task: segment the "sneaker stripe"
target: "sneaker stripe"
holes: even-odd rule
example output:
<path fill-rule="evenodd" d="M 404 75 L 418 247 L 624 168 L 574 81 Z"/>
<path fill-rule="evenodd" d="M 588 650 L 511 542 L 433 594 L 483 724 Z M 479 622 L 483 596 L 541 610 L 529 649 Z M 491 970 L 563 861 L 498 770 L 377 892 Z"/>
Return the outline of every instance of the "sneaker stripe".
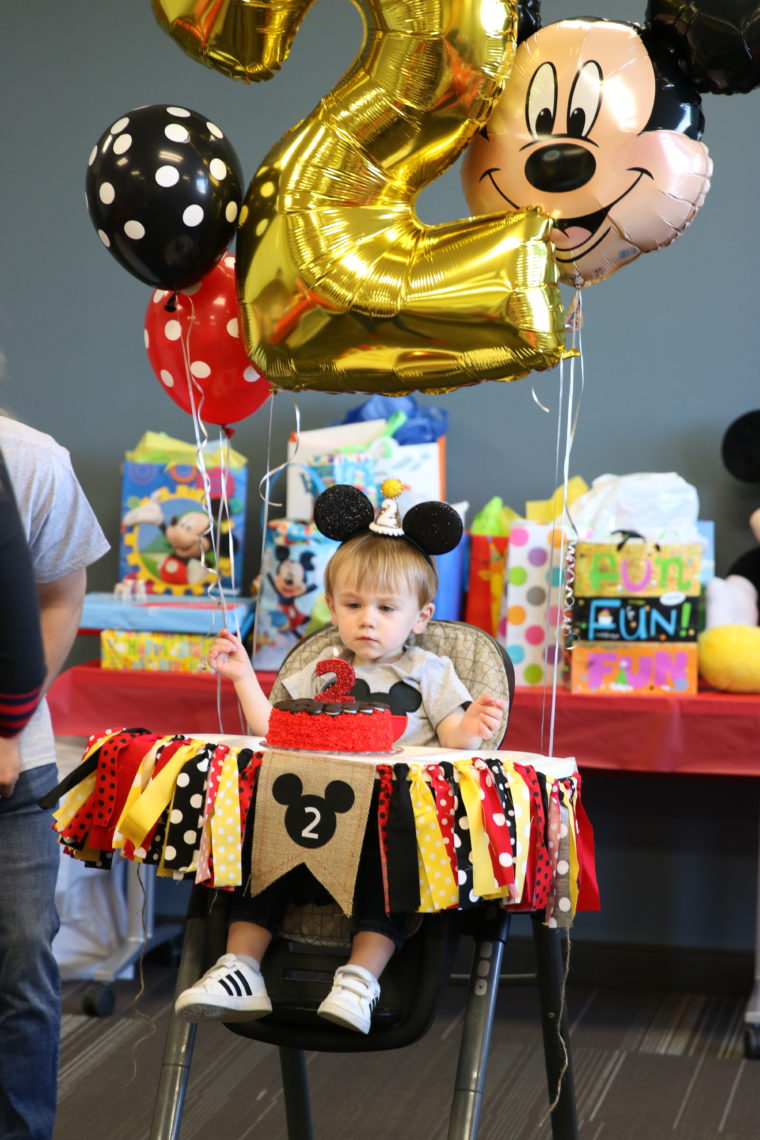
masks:
<path fill-rule="evenodd" d="M 249 983 L 241 971 L 236 970 L 219 979 L 219 983 L 228 995 L 237 997 L 248 996 L 252 996 L 253 992 Z"/>

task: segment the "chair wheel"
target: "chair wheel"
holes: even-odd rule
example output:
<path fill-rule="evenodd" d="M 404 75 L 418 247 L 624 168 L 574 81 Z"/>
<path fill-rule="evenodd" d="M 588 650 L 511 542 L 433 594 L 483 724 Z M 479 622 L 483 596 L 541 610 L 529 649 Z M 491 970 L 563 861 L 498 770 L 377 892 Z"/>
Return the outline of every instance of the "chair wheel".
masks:
<path fill-rule="evenodd" d="M 96 1017 L 108 1017 L 113 1013 L 115 1002 L 115 996 L 112 988 L 107 985 L 92 985 L 85 990 L 82 997 L 82 1008 L 85 1015 Z"/>
<path fill-rule="evenodd" d="M 760 1025 L 750 1025 L 745 1028 L 744 1035 L 744 1051 L 746 1059 L 751 1060 L 760 1059 Z"/>

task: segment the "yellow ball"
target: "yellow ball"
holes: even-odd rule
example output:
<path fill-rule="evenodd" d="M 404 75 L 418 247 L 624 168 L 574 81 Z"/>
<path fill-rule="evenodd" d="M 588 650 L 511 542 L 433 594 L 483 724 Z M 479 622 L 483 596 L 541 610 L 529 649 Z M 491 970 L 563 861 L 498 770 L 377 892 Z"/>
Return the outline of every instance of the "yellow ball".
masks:
<path fill-rule="evenodd" d="M 742 693 L 760 692 L 760 627 L 740 625 L 723 625 L 704 631 L 698 638 L 698 655 L 700 676 L 711 686 L 722 691 Z"/>
<path fill-rule="evenodd" d="M 401 494 L 404 489 L 404 485 L 398 478 L 390 478 L 383 481 L 380 488 L 383 498 L 388 498 L 395 499 Z"/>

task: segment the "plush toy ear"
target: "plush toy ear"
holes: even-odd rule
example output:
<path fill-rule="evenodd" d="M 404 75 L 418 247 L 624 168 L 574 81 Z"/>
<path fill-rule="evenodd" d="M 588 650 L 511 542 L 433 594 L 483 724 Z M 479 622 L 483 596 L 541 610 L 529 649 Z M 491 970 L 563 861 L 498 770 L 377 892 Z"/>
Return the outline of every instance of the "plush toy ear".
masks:
<path fill-rule="evenodd" d="M 734 421 L 725 432 L 721 447 L 722 459 L 727 470 L 739 480 L 749 482 L 760 482 L 760 410 L 756 410 L 744 414 Z"/>
<path fill-rule="evenodd" d="M 357 488 L 350 485 L 336 484 L 324 491 L 315 499 L 314 510 L 314 521 L 317 528 L 325 537 L 342 542 L 367 529 L 375 517 L 374 508 L 369 498 Z"/>
<path fill-rule="evenodd" d="M 455 548 L 462 537 L 463 525 L 459 513 L 448 504 L 436 501 L 429 501 L 414 505 L 405 514 L 403 520 L 404 535 L 430 555 L 443 554 Z"/>

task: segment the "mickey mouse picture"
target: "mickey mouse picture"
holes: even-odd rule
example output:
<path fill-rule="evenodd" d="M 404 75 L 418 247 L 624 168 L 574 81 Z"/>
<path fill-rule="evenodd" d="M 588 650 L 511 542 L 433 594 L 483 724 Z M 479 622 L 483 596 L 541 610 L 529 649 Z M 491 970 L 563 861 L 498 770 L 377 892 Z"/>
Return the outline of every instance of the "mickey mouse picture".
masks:
<path fill-rule="evenodd" d="M 280 620 L 272 623 L 300 638 L 301 628 L 308 620 L 309 615 L 295 604 L 296 599 L 317 590 L 317 583 L 308 581 L 308 575 L 314 571 L 315 555 L 310 551 L 302 551 L 296 560 L 292 557 L 291 550 L 287 545 L 277 544 L 274 549 L 276 564 L 275 573 L 266 575 L 276 595 L 279 612 L 282 616 Z"/>
<path fill-rule="evenodd" d="M 230 531 L 217 526 L 222 506 L 220 499 L 210 500 L 210 513 L 203 508 L 203 502 L 168 500 L 172 513 L 167 518 L 159 498 L 153 495 L 123 515 L 122 528 L 128 530 L 135 528 L 133 542 L 137 549 L 141 571 L 146 572 L 157 582 L 181 592 L 201 587 L 210 581 L 214 572 L 214 539 L 217 559 L 229 558 L 236 542 Z M 217 533 L 212 536 L 212 520 Z"/>
<path fill-rule="evenodd" d="M 757 30 L 758 5 L 742 0 L 650 0 L 644 26 L 593 17 L 566 19 L 540 28 L 517 45 L 512 72 L 488 122 L 466 151 L 461 176 L 468 205 L 478 215 L 536 207 L 555 220 L 552 236 L 560 281 L 578 287 L 598 282 L 645 253 L 668 246 L 691 224 L 709 189 L 713 163 L 701 138 L 705 124 L 700 93 L 748 92 L 760 83 L 760 34 Z M 534 5 L 532 26 L 538 25 L 538 5 Z"/>
<path fill-rule="evenodd" d="M 351 785 L 341 780 L 333 780 L 328 783 L 323 796 L 303 793 L 303 785 L 299 776 L 294 773 L 286 773 L 277 777 L 272 786 L 273 797 L 278 803 L 286 806 L 284 821 L 285 828 L 292 841 L 301 847 L 314 848 L 324 846 L 332 839 L 336 829 L 337 815 L 348 812 L 354 804 L 355 796 Z"/>

